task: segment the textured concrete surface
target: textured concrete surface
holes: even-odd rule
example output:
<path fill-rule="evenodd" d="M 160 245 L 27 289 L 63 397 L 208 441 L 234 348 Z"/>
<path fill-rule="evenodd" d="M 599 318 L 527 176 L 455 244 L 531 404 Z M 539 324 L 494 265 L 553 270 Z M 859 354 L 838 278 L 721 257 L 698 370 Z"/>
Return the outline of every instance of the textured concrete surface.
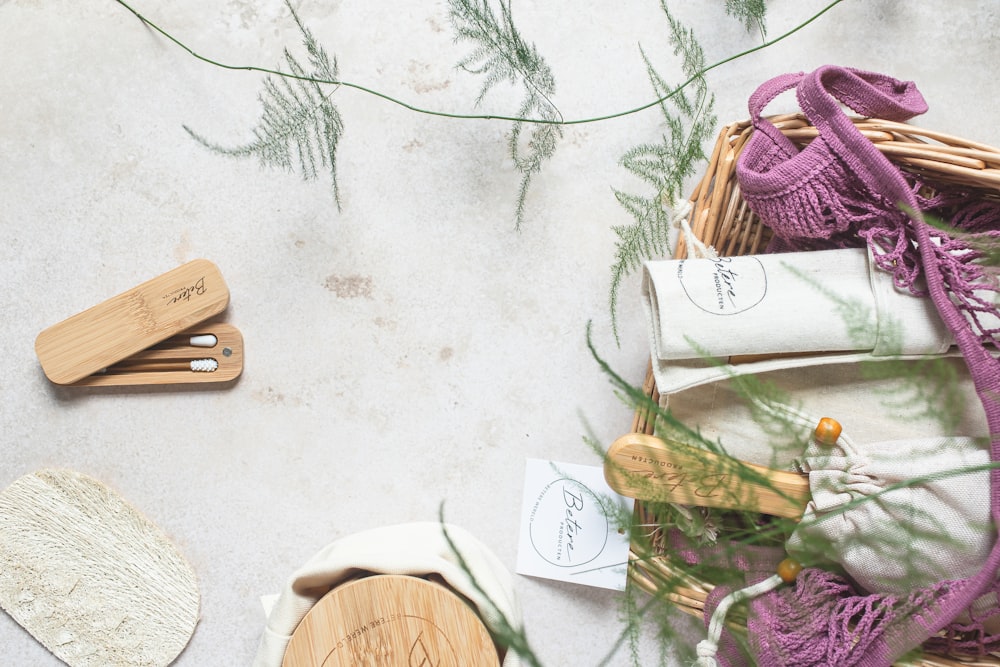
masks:
<path fill-rule="evenodd" d="M 0 336 L 5 362 L 0 375 L 0 485 L 45 465 L 78 469 L 115 488 L 169 534 L 199 573 L 203 598 L 202 621 L 178 665 L 249 665 L 264 623 L 259 596 L 276 591 L 291 571 L 330 540 L 372 526 L 444 516 L 476 533 L 513 570 L 525 457 L 597 464 L 584 434 L 609 444 L 631 421 L 585 344 L 588 321 L 597 350 L 625 377 L 640 382 L 647 352 L 634 279 L 623 287 L 620 348 L 611 337 L 607 302 L 616 226 L 630 221 L 611 189 L 644 190 L 617 162 L 627 147 L 659 138 L 660 119 L 655 109 L 611 121 L 570 127 L 528 194 L 525 224 L 516 232 L 512 213 L 519 179 L 505 153 L 506 123 L 452 120 L 415 113 L 353 89 L 333 93 L 347 126 L 338 156 L 344 210 L 337 212 L 328 185 L 210 153 L 187 136 L 185 124 L 225 144 L 246 141 L 259 114 L 260 74 L 222 69 L 199 61 L 147 28 L 114 0 L 95 2 L 0 0 L 0 278 L 6 294 Z M 996 2 L 949 3 L 849 0 L 786 41 L 712 71 L 719 123 L 746 117 L 746 99 L 759 82 L 774 75 L 836 62 L 917 81 L 931 106 L 921 125 L 1000 145 L 995 106 L 1000 84 L 991 67 L 1000 33 Z M 41 329 L 197 256 L 214 260 L 229 283 L 232 301 L 224 317 L 244 332 L 247 364 L 242 380 L 226 390 L 77 391 L 50 385 L 39 368 L 32 343 Z M 453 67 L 469 48 L 453 44 L 444 2 L 300 1 L 295 7 L 319 41 L 338 57 L 343 77 L 427 109 L 472 112 L 480 80 Z M 557 80 L 556 102 L 567 119 L 624 111 L 652 100 L 637 45 L 677 81 L 658 3 L 531 3 L 514 3 L 516 23 L 549 61 Z M 228 64 L 274 67 L 286 46 L 301 54 L 297 29 L 278 0 L 156 3 L 135 0 L 135 8 L 201 53 Z M 619 594 L 517 577 L 529 635 L 545 665 L 593 665 L 620 634 Z M 694 26 L 711 64 L 761 42 L 724 14 L 719 2 L 678 3 L 678 17 Z M 4 665 L 49 665 L 57 662 L 5 615 L 0 615 Z M 769 37 L 778 36 L 824 6 L 815 0 L 770 2 Z M 480 106 L 483 112 L 514 113 L 520 93 L 499 89 Z M 788 111 L 788 99 L 769 108 Z M 627 664 L 622 651 L 610 663 Z"/>

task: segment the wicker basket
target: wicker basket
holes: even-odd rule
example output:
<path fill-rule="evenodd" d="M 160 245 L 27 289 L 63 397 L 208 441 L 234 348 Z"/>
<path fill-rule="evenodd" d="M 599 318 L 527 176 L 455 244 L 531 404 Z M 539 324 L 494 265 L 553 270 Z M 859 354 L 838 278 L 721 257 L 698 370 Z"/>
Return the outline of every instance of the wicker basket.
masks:
<path fill-rule="evenodd" d="M 913 174 L 930 187 L 962 187 L 973 197 L 1000 199 L 1000 149 L 897 122 L 874 119 L 854 119 L 855 126 L 895 164 Z M 720 133 L 704 176 L 690 197 L 692 208 L 688 222 L 696 236 L 706 244 L 713 246 L 720 255 L 741 255 L 762 252 L 770 239 L 770 232 L 749 209 L 742 198 L 735 177 L 735 162 L 754 129 L 747 120 L 726 126 Z M 680 562 L 653 537 L 654 554 L 644 553 L 645 548 L 634 544 L 629 571 L 632 584 L 671 603 L 684 612 L 702 618 L 706 597 L 714 588 L 713 582 L 692 576 Z M 948 657 L 925 654 L 918 658 L 901 664 L 914 667 L 1000 667 L 1000 655 L 982 658 Z M 800 146 L 808 144 L 819 133 L 800 113 L 769 118 L 782 132 Z M 652 434 L 654 427 L 650 410 L 640 408 L 634 415 L 631 432 Z M 639 501 L 636 505 L 637 526 L 658 526 L 657 516 L 646 504 Z M 643 391 L 656 405 L 660 402 L 651 367 L 647 371 Z M 685 257 L 683 238 L 678 244 L 676 257 Z M 745 632 L 745 625 L 730 622 L 730 626 Z M 662 582 L 670 582 L 665 592 Z"/>

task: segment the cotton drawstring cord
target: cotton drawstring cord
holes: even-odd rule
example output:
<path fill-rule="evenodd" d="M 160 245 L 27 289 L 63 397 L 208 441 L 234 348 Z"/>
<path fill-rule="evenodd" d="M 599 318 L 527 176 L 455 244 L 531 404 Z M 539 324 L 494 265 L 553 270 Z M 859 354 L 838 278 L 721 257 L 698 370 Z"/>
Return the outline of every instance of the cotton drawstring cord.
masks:
<path fill-rule="evenodd" d="M 778 573 L 756 584 L 733 592 L 724 597 L 713 613 L 709 625 L 707 638 L 699 642 L 696 647 L 697 660 L 694 667 L 719 667 L 716 658 L 718 650 L 718 645 L 725 622 L 725 618 L 731 606 L 739 602 L 760 596 L 776 589 L 785 583 L 785 579 Z"/>
<path fill-rule="evenodd" d="M 714 247 L 707 245 L 697 237 L 690 225 L 689 219 L 692 208 L 691 201 L 684 199 L 674 200 L 670 208 L 673 226 L 679 230 L 686 246 L 686 254 L 688 259 L 701 258 L 718 259 L 718 255 Z"/>

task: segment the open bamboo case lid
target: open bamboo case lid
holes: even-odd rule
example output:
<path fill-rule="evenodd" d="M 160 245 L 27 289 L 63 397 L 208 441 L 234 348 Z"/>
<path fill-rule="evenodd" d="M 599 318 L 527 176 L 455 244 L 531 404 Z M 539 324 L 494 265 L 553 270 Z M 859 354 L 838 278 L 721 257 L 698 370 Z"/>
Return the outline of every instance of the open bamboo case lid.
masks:
<path fill-rule="evenodd" d="M 357 665 L 376 665 L 386 667 L 429 665 L 444 667 L 498 667 L 500 663 L 497 650 L 485 625 L 469 604 L 445 586 L 419 577 L 403 575 L 372 575 L 338 586 L 321 598 L 302 620 L 293 634 L 285 652 L 282 667 L 353 667 Z"/>

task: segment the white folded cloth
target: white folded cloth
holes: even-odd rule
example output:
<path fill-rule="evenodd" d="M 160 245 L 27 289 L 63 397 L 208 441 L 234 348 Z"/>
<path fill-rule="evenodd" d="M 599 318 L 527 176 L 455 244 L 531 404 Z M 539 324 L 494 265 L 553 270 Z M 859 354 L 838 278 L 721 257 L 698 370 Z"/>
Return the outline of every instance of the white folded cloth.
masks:
<path fill-rule="evenodd" d="M 361 573 L 409 575 L 439 574 L 455 590 L 473 603 L 490 631 L 500 628 L 500 613 L 513 628 L 521 628 L 521 610 L 513 588 L 512 577 L 496 556 L 468 532 L 457 526 L 432 522 L 419 522 L 371 529 L 336 540 L 322 549 L 291 576 L 269 615 L 253 667 L 280 667 L 291 636 L 306 613 L 331 589 Z M 502 663 L 503 667 L 520 667 L 520 659 L 514 652 L 508 651 Z M 467 570 L 462 568 L 457 553 L 464 560 Z M 445 538 L 445 530 L 455 548 Z"/>
<path fill-rule="evenodd" d="M 913 438 L 948 437 L 958 435 L 981 438 L 990 433 L 978 396 L 961 356 L 862 365 L 857 363 L 835 363 L 759 372 L 745 379 L 746 364 L 732 365 L 733 375 L 661 397 L 661 402 L 679 422 L 695 430 L 708 441 L 720 444 L 728 454 L 738 459 L 773 468 L 792 470 L 794 460 L 802 454 L 820 417 L 836 418 L 857 442 L 866 443 L 866 451 L 893 452 L 892 442 Z M 808 418 L 792 418 L 785 406 Z"/>
<path fill-rule="evenodd" d="M 642 292 L 656 379 L 661 393 L 667 393 L 724 377 L 728 358 L 735 355 L 791 355 L 754 362 L 753 370 L 766 370 L 885 357 L 907 357 L 945 354 L 954 342 L 930 301 L 896 288 L 891 276 L 875 268 L 866 249 L 855 248 L 822 251 L 716 258 L 648 261 L 644 266 Z"/>

